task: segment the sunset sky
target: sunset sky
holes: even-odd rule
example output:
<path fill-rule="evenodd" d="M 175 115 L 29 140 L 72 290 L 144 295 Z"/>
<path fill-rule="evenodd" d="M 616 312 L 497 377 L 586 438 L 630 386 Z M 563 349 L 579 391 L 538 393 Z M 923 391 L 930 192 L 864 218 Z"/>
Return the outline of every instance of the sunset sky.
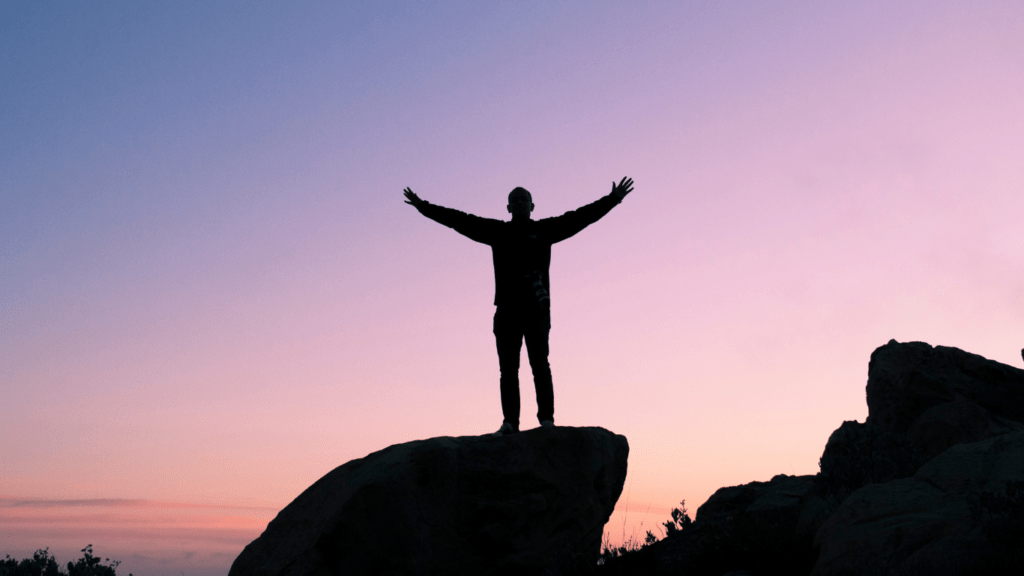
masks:
<path fill-rule="evenodd" d="M 551 357 L 558 425 L 606 427 L 630 440 L 629 475 L 607 532 L 614 543 L 655 528 L 683 498 L 692 514 L 716 489 L 785 474 L 814 474 L 828 435 L 844 421 L 867 417 L 864 389 L 870 352 L 890 339 L 955 346 L 1020 368 L 1024 322 L 1024 2 L 367 2 L 24 2 L 0 2 L 0 555 L 24 557 L 45 546 L 65 563 L 88 544 L 137 576 L 219 576 L 280 509 L 331 468 L 390 445 L 427 437 L 489 434 L 501 425 L 490 250 L 420 215 L 401 198 L 406 186 L 430 202 L 493 218 L 507 218 L 506 195 L 516 185 L 532 191 L 538 218 L 557 215 L 601 198 L 623 175 L 635 179 L 635 191 L 601 221 L 553 248 Z M 522 425 L 536 427 L 533 387 L 524 352 Z"/>

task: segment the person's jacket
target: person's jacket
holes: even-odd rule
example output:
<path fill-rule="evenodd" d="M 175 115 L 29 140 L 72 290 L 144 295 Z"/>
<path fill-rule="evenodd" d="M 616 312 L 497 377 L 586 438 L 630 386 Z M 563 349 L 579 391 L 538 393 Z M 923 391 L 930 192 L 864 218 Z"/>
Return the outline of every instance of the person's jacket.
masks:
<path fill-rule="evenodd" d="M 507 221 L 485 218 L 425 202 L 418 209 L 425 216 L 453 229 L 471 239 L 491 246 L 495 279 L 495 305 L 521 305 L 528 301 L 530 292 L 528 278 L 531 273 L 538 272 L 546 290 L 550 293 L 549 268 L 552 245 L 571 237 L 599 219 L 622 201 L 610 194 L 590 204 L 556 217 L 534 220 L 527 217 Z"/>

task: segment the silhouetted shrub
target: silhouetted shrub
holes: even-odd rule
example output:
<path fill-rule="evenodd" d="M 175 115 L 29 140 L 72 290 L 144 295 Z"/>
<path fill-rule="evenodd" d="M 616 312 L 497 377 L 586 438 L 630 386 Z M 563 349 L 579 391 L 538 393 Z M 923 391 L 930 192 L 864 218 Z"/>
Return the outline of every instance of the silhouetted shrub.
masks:
<path fill-rule="evenodd" d="M 93 555 L 92 545 L 90 544 L 81 550 L 83 557 L 73 562 L 68 562 L 66 571 L 62 570 L 56 561 L 56 557 L 49 555 L 49 548 L 37 550 L 31 559 L 16 560 L 7 555 L 5 559 L 0 562 L 0 576 L 116 576 L 116 568 L 121 561 L 112 561 L 108 558 L 102 559 Z M 111 562 L 106 566 L 101 562 Z"/>
<path fill-rule="evenodd" d="M 625 540 L 622 546 L 616 547 L 611 546 L 607 539 L 602 543 L 602 549 L 598 561 L 598 565 L 604 565 L 615 559 L 622 558 L 637 552 L 659 540 L 649 529 L 642 544 L 632 536 Z M 670 538 L 682 533 L 692 522 L 685 505 L 685 500 L 681 500 L 679 508 L 674 508 L 671 512 L 671 520 L 664 522 L 666 538 Z"/>
<path fill-rule="evenodd" d="M 60 576 L 61 573 L 54 557 L 49 555 L 48 548 L 35 551 L 31 559 L 26 558 L 20 561 L 14 559 L 7 555 L 3 561 L 0 561 L 0 576 Z"/>
<path fill-rule="evenodd" d="M 685 506 L 685 500 L 681 500 L 679 508 L 674 508 L 671 512 L 672 521 L 667 521 L 663 523 L 666 529 L 666 537 L 672 537 L 681 532 L 693 523 Z M 648 530 L 648 540 L 653 536 Z M 654 541 L 647 541 L 648 545 Z"/>

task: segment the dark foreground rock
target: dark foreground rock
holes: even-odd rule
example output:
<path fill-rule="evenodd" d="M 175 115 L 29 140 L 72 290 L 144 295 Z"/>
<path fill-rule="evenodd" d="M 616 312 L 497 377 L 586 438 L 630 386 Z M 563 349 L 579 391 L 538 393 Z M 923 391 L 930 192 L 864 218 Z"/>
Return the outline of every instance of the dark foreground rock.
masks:
<path fill-rule="evenodd" d="M 932 576 L 950 576 L 966 574 L 1013 574 L 1024 567 L 1024 432 L 1013 432 L 976 443 L 956 445 L 922 466 L 913 477 L 880 484 L 870 484 L 853 493 L 824 524 L 815 538 L 820 552 L 813 576 L 870 576 L 880 574 L 926 574 Z"/>
<path fill-rule="evenodd" d="M 807 574 L 815 563 L 814 535 L 833 508 L 820 497 L 813 476 L 797 476 L 777 475 L 768 482 L 757 482 L 719 489 L 698 509 L 695 521 L 677 536 L 657 542 L 635 554 L 609 563 L 607 574 L 655 574 L 720 575 L 735 571 L 748 570 L 754 574 Z"/>
<path fill-rule="evenodd" d="M 445 437 L 399 444 L 344 464 L 317 481 L 277 515 L 261 536 L 249 544 L 234 562 L 228 576 L 425 575 L 464 575 L 567 573 L 596 563 L 604 527 L 623 488 L 629 448 L 625 437 L 600 428 L 560 428 L 531 430 L 507 437 Z"/>
<path fill-rule="evenodd" d="M 863 486 L 874 483 L 883 483 L 913 475 L 926 459 L 912 437 L 906 432 L 879 425 L 872 426 L 854 421 L 846 421 L 830 435 L 819 463 L 820 470 L 817 480 L 828 500 L 837 505 L 853 492 Z"/>
<path fill-rule="evenodd" d="M 1024 371 L 955 348 L 891 341 L 871 354 L 866 391 L 869 414 L 865 422 L 846 421 L 830 436 L 820 460 L 820 473 L 814 476 L 776 476 L 769 481 L 722 488 L 698 509 L 695 521 L 682 532 L 622 558 L 612 559 L 597 572 L 601 575 L 659 575 L 716 576 L 741 570 L 756 575 L 807 575 L 813 567 L 815 576 L 1019 573 L 1024 554 Z"/>

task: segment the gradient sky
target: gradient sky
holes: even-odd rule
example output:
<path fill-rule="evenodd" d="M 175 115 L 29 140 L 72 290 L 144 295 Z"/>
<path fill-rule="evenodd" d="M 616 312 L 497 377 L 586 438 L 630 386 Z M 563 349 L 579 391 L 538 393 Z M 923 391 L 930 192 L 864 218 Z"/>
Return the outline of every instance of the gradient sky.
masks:
<path fill-rule="evenodd" d="M 692 512 L 718 488 L 788 474 L 814 474 L 825 442 L 840 422 L 867 416 L 864 388 L 870 351 L 891 339 L 954 346 L 1019 367 L 1024 336 L 1024 3 L 915 2 L 446 2 L 442 3 L 224 2 L 5 2 L 0 5 L 0 518 L 0 554 L 23 557 L 46 545 L 66 562 L 88 543 L 138 576 L 219 575 L 280 509 L 328 470 L 391 444 L 429 437 L 491 433 L 501 422 L 492 322 L 493 280 L 489 250 L 419 215 L 401 199 L 406 185 L 431 202 L 494 218 L 506 218 L 506 194 L 517 185 L 533 191 L 537 218 L 557 215 L 598 199 L 623 175 L 635 178 L 635 192 L 601 221 L 553 249 L 551 360 L 559 425 L 601 426 L 628 437 L 631 450 L 626 488 L 607 530 L 613 542 L 657 526 L 683 498 Z M 535 426 L 532 379 L 522 370 L 523 425 Z"/>

